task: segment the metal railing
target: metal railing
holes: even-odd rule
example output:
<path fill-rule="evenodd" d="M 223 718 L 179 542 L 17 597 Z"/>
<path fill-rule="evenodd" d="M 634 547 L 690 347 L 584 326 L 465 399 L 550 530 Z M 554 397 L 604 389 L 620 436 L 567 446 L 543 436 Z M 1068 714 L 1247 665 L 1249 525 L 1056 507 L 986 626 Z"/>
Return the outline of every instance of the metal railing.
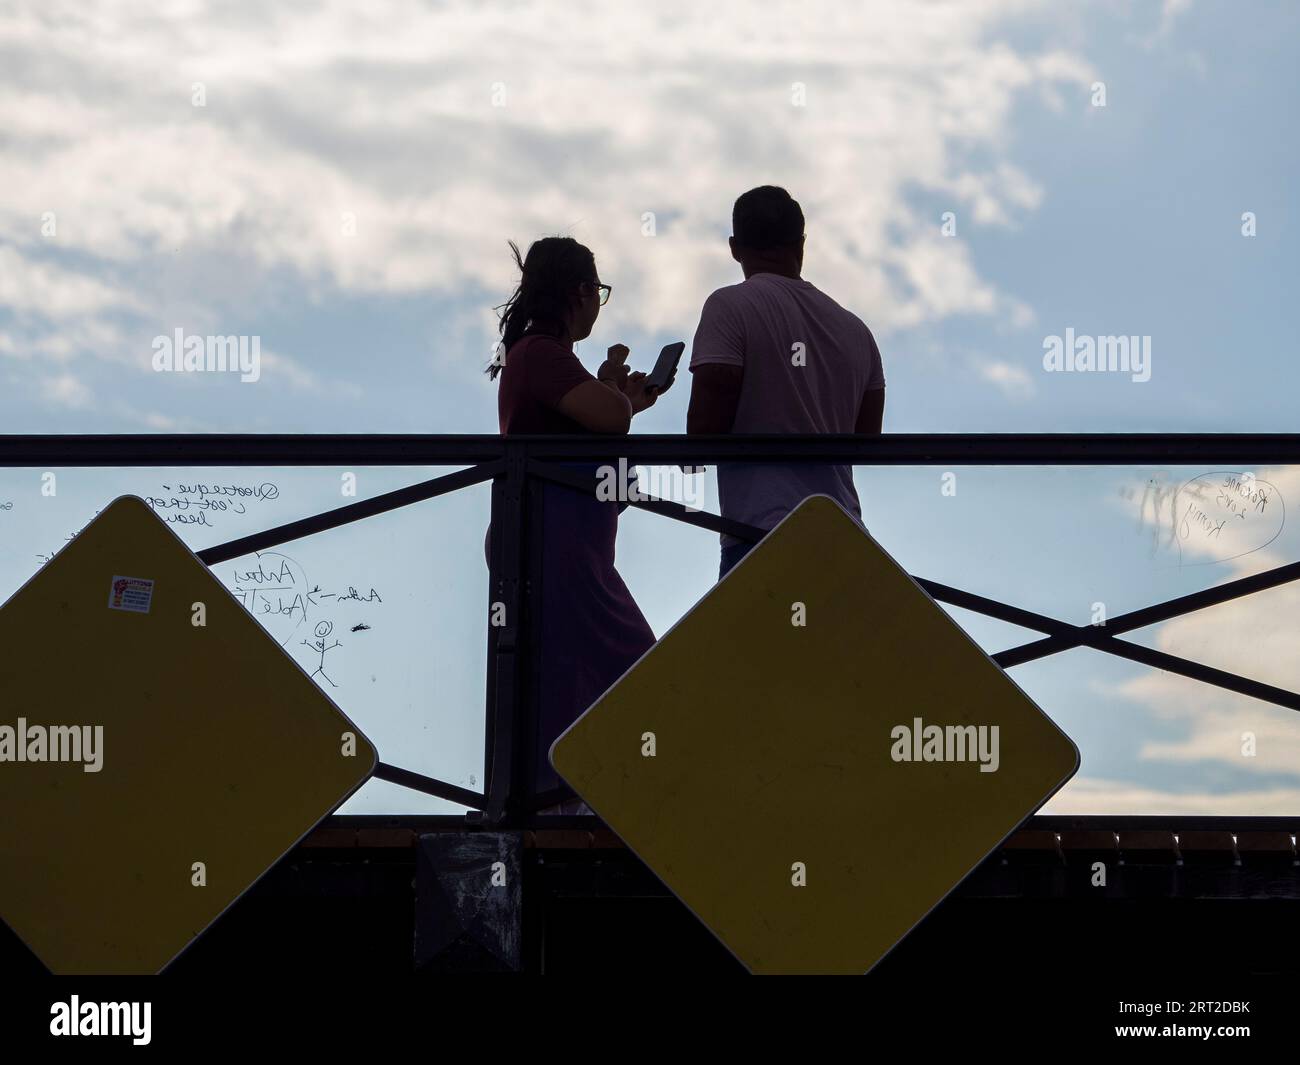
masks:
<path fill-rule="evenodd" d="M 467 468 L 198 551 L 197 556 L 209 566 L 486 482 L 492 484 L 488 603 L 504 605 L 504 624 L 488 626 L 484 792 L 476 792 L 380 761 L 376 778 L 467 806 L 485 823 L 504 827 L 534 824 L 535 813 L 562 798 L 564 790 L 538 793 L 535 784 L 536 717 L 530 679 L 537 674 L 537 605 L 540 601 L 542 488 L 547 482 L 594 493 L 596 480 L 561 464 L 567 462 L 694 466 L 724 462 L 838 463 L 860 465 L 1130 465 L 1235 464 L 1247 466 L 1300 464 L 1300 434 L 1052 434 L 828 436 L 642 436 L 224 435 L 0 436 L 0 467 L 335 466 L 429 466 L 466 464 Z M 1042 633 L 1044 637 L 992 655 L 1004 669 L 1082 645 L 1298 711 L 1299 694 L 1120 639 L 1120 634 L 1299 579 L 1300 561 L 1111 618 L 1103 626 L 1076 625 L 913 575 L 934 599 Z M 627 505 L 753 543 L 764 531 L 668 500 L 642 498 Z"/>

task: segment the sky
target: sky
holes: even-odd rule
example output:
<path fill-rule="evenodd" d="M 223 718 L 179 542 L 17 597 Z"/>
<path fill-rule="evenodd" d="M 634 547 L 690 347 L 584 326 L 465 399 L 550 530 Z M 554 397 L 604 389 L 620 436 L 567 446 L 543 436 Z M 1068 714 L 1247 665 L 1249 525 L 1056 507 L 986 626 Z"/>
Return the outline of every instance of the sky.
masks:
<path fill-rule="evenodd" d="M 593 371 L 609 343 L 626 342 L 643 370 L 663 342 L 690 340 L 706 295 L 741 278 L 726 249 L 731 202 L 745 189 L 768 182 L 789 187 L 808 217 L 804 276 L 868 322 L 885 359 L 885 432 L 1292 432 L 1297 375 L 1287 311 L 1297 280 L 1294 44 L 1300 9 L 1287 3 L 1150 2 L 619 3 L 39 3 L 0 7 L 0 433 L 496 432 L 496 388 L 482 372 L 495 347 L 495 312 L 514 284 L 506 241 L 569 233 L 590 246 L 614 295 L 578 354 Z M 1300 558 L 1300 537 L 1283 513 L 1300 495 L 1297 469 L 960 468 L 950 495 L 937 468 L 861 468 L 856 472 L 866 525 L 908 571 L 1079 624 L 1238 577 Z M 301 577 L 380 593 L 332 697 L 378 741 L 383 758 L 469 786 L 481 785 L 485 488 L 293 546 Z M 1047 812 L 1300 814 L 1300 728 L 1292 712 L 1083 649 L 1013 669 L 1015 678 L 1081 746 L 1084 767 Z M 211 528 L 177 528 L 196 549 L 338 504 L 339 470 L 64 470 L 57 504 L 38 495 L 39 470 L 0 470 L 0 596 L 7 596 L 116 493 L 173 498 L 172 485 L 275 483 L 278 494 Z M 1293 636 L 1300 592 L 1284 587 L 1131 634 L 1133 640 L 1300 691 Z M 707 592 L 718 566 L 713 536 L 644 514 L 624 515 L 618 564 L 656 632 L 663 632 Z M 1180 531 L 1152 501 L 1249 473 L 1268 488 L 1268 504 L 1220 542 Z M 158 372 L 155 338 L 182 335 L 257 337 L 260 375 Z M 1065 337 L 1129 337 L 1150 356 L 1143 372 L 1048 370 L 1044 346 Z M 450 810 L 448 805 L 374 782 L 347 804 L 350 812 Z M 634 432 L 682 432 L 688 391 L 680 384 L 634 424 Z M 953 615 L 991 652 L 1033 636 L 956 610 Z M 362 497 L 439 471 L 363 470 Z"/>

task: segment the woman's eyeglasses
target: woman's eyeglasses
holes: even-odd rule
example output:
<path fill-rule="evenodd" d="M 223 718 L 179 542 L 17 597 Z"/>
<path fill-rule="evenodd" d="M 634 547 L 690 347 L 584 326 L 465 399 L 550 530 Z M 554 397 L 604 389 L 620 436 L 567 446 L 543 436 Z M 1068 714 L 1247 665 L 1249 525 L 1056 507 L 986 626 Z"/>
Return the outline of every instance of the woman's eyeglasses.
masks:
<path fill-rule="evenodd" d="M 605 284 L 595 283 L 598 297 L 598 304 L 602 306 L 606 305 L 612 292 L 612 286 Z"/>

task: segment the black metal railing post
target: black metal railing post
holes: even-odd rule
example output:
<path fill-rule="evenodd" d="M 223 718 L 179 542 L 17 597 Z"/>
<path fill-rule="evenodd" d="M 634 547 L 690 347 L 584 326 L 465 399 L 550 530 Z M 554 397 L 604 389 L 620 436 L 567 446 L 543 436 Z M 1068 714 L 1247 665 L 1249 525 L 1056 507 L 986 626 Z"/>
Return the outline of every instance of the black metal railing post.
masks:
<path fill-rule="evenodd" d="M 515 801 L 511 808 L 529 822 L 534 814 L 539 790 L 538 773 L 539 760 L 543 757 L 541 727 L 544 670 L 542 664 L 543 555 L 546 535 L 544 512 L 545 483 L 530 474 L 531 460 L 525 460 L 525 516 L 527 524 L 527 541 L 521 559 L 521 576 L 523 587 L 523 682 L 517 699 L 519 714 L 515 735 Z"/>
<path fill-rule="evenodd" d="M 516 765 L 520 749 L 519 739 L 526 726 L 524 711 L 530 678 L 526 675 L 529 661 L 528 546 L 529 529 L 527 469 L 527 445 L 505 440 L 505 471 L 493 481 L 488 551 L 489 563 L 488 642 L 485 742 L 485 821 L 499 825 L 517 804 Z"/>

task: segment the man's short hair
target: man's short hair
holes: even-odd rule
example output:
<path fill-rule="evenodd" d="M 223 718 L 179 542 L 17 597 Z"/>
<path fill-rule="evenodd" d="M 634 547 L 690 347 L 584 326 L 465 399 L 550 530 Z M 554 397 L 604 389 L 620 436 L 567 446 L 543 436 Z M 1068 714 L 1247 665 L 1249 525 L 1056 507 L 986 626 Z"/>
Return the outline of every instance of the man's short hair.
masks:
<path fill-rule="evenodd" d="M 800 206 L 785 189 L 774 186 L 761 186 L 744 193 L 737 199 L 733 208 L 732 229 L 735 243 L 741 247 L 756 251 L 796 248 L 804 236 L 805 219 Z"/>

